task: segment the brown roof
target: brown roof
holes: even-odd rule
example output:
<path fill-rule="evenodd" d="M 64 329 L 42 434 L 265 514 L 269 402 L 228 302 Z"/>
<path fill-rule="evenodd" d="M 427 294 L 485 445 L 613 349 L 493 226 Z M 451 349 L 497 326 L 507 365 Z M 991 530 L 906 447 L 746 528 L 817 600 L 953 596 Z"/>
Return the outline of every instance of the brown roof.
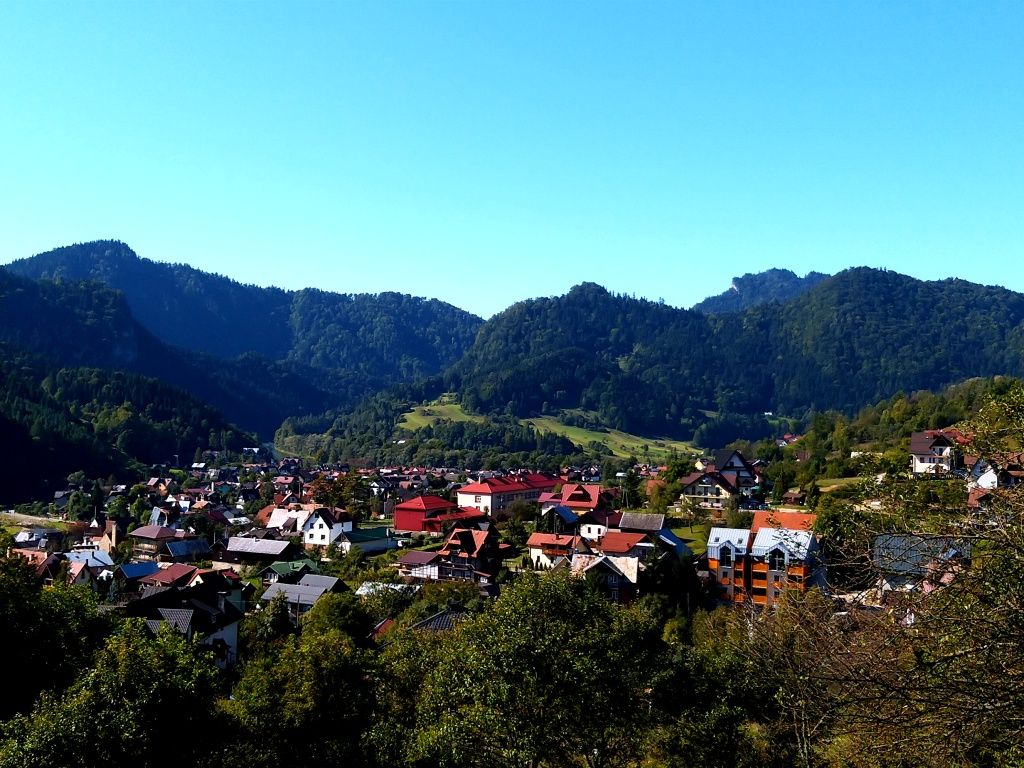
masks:
<path fill-rule="evenodd" d="M 136 529 L 127 535 L 137 538 L 155 540 L 167 538 L 173 538 L 178 534 L 174 529 L 162 526 L 154 525 L 147 525 Z"/>

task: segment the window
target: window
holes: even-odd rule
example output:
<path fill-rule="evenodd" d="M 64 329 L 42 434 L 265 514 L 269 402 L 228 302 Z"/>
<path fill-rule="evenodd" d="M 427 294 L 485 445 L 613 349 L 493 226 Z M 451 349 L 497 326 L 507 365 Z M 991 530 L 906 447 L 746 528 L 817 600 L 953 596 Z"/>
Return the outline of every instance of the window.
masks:
<path fill-rule="evenodd" d="M 725 566 L 729 566 L 733 565 L 733 554 L 731 548 L 727 546 L 723 546 L 720 551 L 720 565 Z"/>
<path fill-rule="evenodd" d="M 769 569 L 774 571 L 779 570 L 785 570 L 785 555 L 781 549 L 773 549 L 768 556 Z"/>
<path fill-rule="evenodd" d="M 320 538 L 321 540 L 322 541 L 326 540 L 326 536 L 325 534 L 321 534 Z"/>
<path fill-rule="evenodd" d="M 475 495 L 474 497 L 474 501 L 475 503 L 479 503 L 481 500 L 481 496 L 479 495 Z"/>

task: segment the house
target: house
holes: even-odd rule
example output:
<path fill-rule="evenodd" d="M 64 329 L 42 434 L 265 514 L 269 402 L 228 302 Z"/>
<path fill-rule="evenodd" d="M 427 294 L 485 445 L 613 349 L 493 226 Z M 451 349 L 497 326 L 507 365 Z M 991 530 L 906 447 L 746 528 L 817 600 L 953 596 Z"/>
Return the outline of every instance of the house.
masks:
<path fill-rule="evenodd" d="M 132 556 L 134 560 L 158 560 L 166 542 L 176 538 L 177 533 L 174 529 L 157 525 L 147 525 L 138 528 L 128 534 L 128 538 L 132 540 L 133 544 Z"/>
<path fill-rule="evenodd" d="M 428 494 L 410 499 L 394 506 L 395 530 L 407 532 L 426 532 L 436 534 L 442 533 L 444 527 L 453 525 L 472 526 L 487 519 L 486 513 L 475 507 L 461 508 L 456 504 L 438 496 Z"/>
<path fill-rule="evenodd" d="M 559 483 L 561 479 L 538 473 L 486 478 L 477 482 L 468 484 L 457 490 L 457 503 L 459 507 L 478 509 L 485 513 L 492 514 L 503 511 L 515 501 L 538 502 L 541 493 L 552 492 Z"/>
<path fill-rule="evenodd" d="M 806 593 L 810 588 L 824 586 L 824 568 L 819 555 L 819 542 L 813 531 L 815 515 L 771 511 L 755 513 L 754 527 L 750 529 L 711 528 L 707 550 L 708 569 L 714 595 L 718 601 L 726 603 L 749 602 L 761 606 L 772 606 L 784 591 L 794 589 Z"/>
<path fill-rule="evenodd" d="M 302 528 L 304 546 L 308 549 L 321 548 L 325 549 L 335 543 L 342 534 L 353 530 L 353 521 L 340 510 L 330 510 L 326 508 L 317 508 L 307 519 Z"/>
<path fill-rule="evenodd" d="M 705 470 L 693 473 L 681 479 L 682 490 L 679 501 L 696 502 L 701 508 L 714 511 L 724 510 L 730 499 L 739 498 L 740 492 L 731 482 L 715 470 Z"/>
<path fill-rule="evenodd" d="M 938 475 L 948 473 L 957 468 L 960 462 L 959 453 L 960 447 L 968 443 L 968 439 L 958 430 L 953 428 L 944 430 L 928 430 L 912 433 L 909 451 L 911 463 L 911 470 L 914 475 Z"/>
<path fill-rule="evenodd" d="M 307 574 L 296 584 L 287 584 L 279 582 L 271 585 L 260 598 L 261 603 L 266 604 L 280 595 L 288 607 L 289 614 L 293 622 L 297 624 L 301 619 L 316 603 L 320 598 L 329 593 L 339 593 L 348 589 L 339 578 Z"/>
<path fill-rule="evenodd" d="M 314 561 L 306 558 L 290 561 L 281 561 L 275 562 L 263 569 L 260 573 L 263 586 L 268 587 L 274 583 L 297 583 L 305 574 L 317 573 L 318 567 Z"/>
<path fill-rule="evenodd" d="M 618 557 L 636 558 L 643 562 L 652 556 L 655 550 L 654 545 L 645 533 L 634 533 L 610 531 L 595 541 L 589 543 L 589 547 L 592 551 L 602 554 Z"/>
<path fill-rule="evenodd" d="M 584 513 L 577 519 L 577 530 L 582 537 L 588 540 L 595 540 L 606 534 L 610 530 L 618 528 L 624 513 L 601 509 L 596 509 Z"/>
<path fill-rule="evenodd" d="M 936 586 L 947 583 L 957 571 L 969 563 L 971 555 L 970 543 L 949 537 L 920 534 L 882 534 L 875 538 L 872 548 L 872 560 L 878 576 L 877 585 L 880 595 L 892 592 L 932 591 Z"/>
<path fill-rule="evenodd" d="M 824 587 L 824 573 L 818 554 L 818 540 L 812 531 L 770 527 L 763 527 L 754 536 L 750 551 L 750 575 L 749 586 L 751 599 L 754 604 L 769 606 L 775 603 L 785 590 L 792 589 L 804 592 L 815 586 Z"/>
<path fill-rule="evenodd" d="M 651 536 L 655 535 L 664 528 L 665 514 L 658 514 L 631 512 L 622 512 L 617 529 L 621 532 L 644 533 Z"/>
<path fill-rule="evenodd" d="M 580 536 L 575 535 L 534 532 L 528 539 L 526 545 L 533 568 L 551 568 L 561 559 L 570 559 L 575 552 L 581 548 L 588 552 Z"/>
<path fill-rule="evenodd" d="M 598 484 L 587 484 L 565 483 L 559 492 L 544 494 L 538 499 L 542 512 L 555 506 L 563 506 L 572 510 L 579 515 L 599 509 L 609 509 L 611 505 L 609 497 Z"/>
<path fill-rule="evenodd" d="M 741 494 L 750 497 L 759 486 L 761 479 L 758 469 L 737 450 L 725 449 L 714 453 L 710 461 L 702 460 L 697 462 L 697 468 L 710 472 L 715 472 Z"/>
<path fill-rule="evenodd" d="M 145 586 L 185 587 L 190 585 L 200 569 L 194 566 L 181 563 L 175 563 L 139 579 L 139 583 Z"/>
<path fill-rule="evenodd" d="M 743 602 L 748 599 L 748 581 L 751 531 L 747 529 L 715 527 L 710 529 L 707 547 L 707 560 L 714 597 L 721 602 Z"/>
<path fill-rule="evenodd" d="M 401 577 L 409 578 L 427 581 L 439 581 L 439 573 L 440 555 L 436 552 L 431 552 L 412 550 L 405 553 L 395 564 Z"/>
<path fill-rule="evenodd" d="M 205 538 L 195 537 L 191 538 L 176 538 L 165 542 L 159 558 L 162 562 L 183 563 L 193 562 L 209 558 L 211 550 L 210 544 Z"/>
<path fill-rule="evenodd" d="M 238 652 L 238 626 L 245 613 L 239 606 L 241 587 L 222 575 L 207 572 L 205 578 L 187 587 L 164 587 L 125 604 L 122 608 L 126 616 L 146 619 L 147 627 L 154 635 L 166 626 L 202 646 L 214 650 L 217 665 L 223 669 L 235 664 Z"/>
<path fill-rule="evenodd" d="M 576 553 L 571 560 L 570 569 L 572 574 L 591 579 L 606 598 L 617 603 L 628 604 L 636 598 L 639 566 L 639 560 L 635 557 L 623 557 L 600 554 L 590 554 Z"/>
<path fill-rule="evenodd" d="M 449 536 L 444 545 L 438 552 L 438 580 L 464 580 L 484 584 L 491 584 L 501 565 L 501 548 L 498 542 L 498 536 L 495 528 L 489 526 L 485 529 L 456 529 Z"/>
<path fill-rule="evenodd" d="M 224 570 L 229 569 L 239 573 L 245 566 L 264 567 L 278 561 L 297 559 L 300 549 L 290 541 L 233 536 L 226 542 L 218 542 L 213 548 L 213 569 Z"/>
<path fill-rule="evenodd" d="M 336 540 L 336 544 L 341 550 L 347 556 L 352 546 L 357 546 L 363 553 L 370 554 L 395 549 L 398 545 L 389 528 L 385 526 L 371 528 L 360 528 L 341 533 Z"/>
<path fill-rule="evenodd" d="M 114 581 L 120 593 L 128 593 L 138 591 L 138 585 L 142 578 L 158 572 L 160 568 L 156 561 L 144 561 L 136 563 L 126 563 L 117 567 L 114 572 Z"/>

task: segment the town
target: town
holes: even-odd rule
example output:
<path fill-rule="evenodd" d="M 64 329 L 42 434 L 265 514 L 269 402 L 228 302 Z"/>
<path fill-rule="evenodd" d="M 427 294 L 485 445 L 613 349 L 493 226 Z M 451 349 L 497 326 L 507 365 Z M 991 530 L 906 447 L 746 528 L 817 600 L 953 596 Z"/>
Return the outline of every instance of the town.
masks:
<path fill-rule="evenodd" d="M 665 485 L 671 467 L 635 464 L 615 478 L 602 478 L 600 467 L 566 467 L 560 475 L 526 471 L 508 472 L 396 466 L 365 469 L 309 465 L 298 458 L 275 459 L 255 447 L 237 459 L 210 451 L 185 468 L 157 467 L 160 473 L 135 486 L 91 484 L 75 477 L 45 505 L 49 518 L 9 513 L 7 556 L 24 560 L 43 585 L 64 584 L 93 591 L 104 605 L 124 616 L 142 619 L 154 635 L 165 626 L 214 651 L 221 668 L 237 663 L 240 625 L 245 616 L 279 604 L 296 626 L 324 595 L 351 592 L 359 600 L 390 593 L 395 615 L 377 614 L 370 638 L 385 643 L 397 631 L 447 628 L 470 615 L 465 602 L 492 599 L 522 572 L 562 572 L 586 581 L 609 601 L 627 605 L 651 593 L 685 593 L 686 612 L 723 606 L 771 609 L 786 593 L 818 590 L 835 600 L 836 611 L 897 605 L 908 591 L 931 590 L 971 564 L 971 538 L 879 531 L 870 556 L 873 580 L 846 581 L 830 571 L 829 542 L 799 489 L 786 489 L 774 504 L 763 460 L 749 460 L 737 449 L 699 457 L 673 483 L 679 494 L 660 510 L 626 507 L 627 488 L 644 499 Z M 983 525 L 988 501 L 1001 489 L 1014 487 L 1024 476 L 1024 456 L 981 457 L 964 452 L 970 440 L 956 429 L 922 431 L 911 435 L 906 476 L 916 482 L 951 481 L 965 488 L 964 524 Z M 457 584 L 459 598 L 435 614 L 401 627 L 395 621 L 424 585 Z M 799 445 L 799 436 L 785 435 L 778 446 Z"/>

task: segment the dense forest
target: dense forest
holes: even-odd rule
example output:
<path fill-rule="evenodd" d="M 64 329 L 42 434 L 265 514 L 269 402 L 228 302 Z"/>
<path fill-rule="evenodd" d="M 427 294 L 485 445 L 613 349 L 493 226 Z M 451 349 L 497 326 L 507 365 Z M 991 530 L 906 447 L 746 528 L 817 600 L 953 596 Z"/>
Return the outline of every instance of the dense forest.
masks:
<path fill-rule="evenodd" d="M 150 263 L 120 243 L 100 242 L 61 249 L 17 262 L 0 273 L 0 341 L 46 356 L 52 364 L 127 370 L 157 378 L 211 404 L 243 428 L 268 438 L 276 432 L 293 451 L 346 459 L 415 454 L 406 442 L 400 452 L 393 447 L 401 411 L 445 392 L 454 392 L 465 411 L 490 418 L 489 439 L 526 459 L 568 448 L 524 432 L 518 421 L 539 415 L 646 436 L 688 440 L 708 448 L 774 434 L 778 416 L 802 423 L 813 413 L 834 410 L 852 417 L 860 407 L 903 391 L 934 390 L 975 376 L 1024 375 L 1024 295 L 956 280 L 921 281 L 886 271 L 858 268 L 829 277 L 812 273 L 803 279 L 781 270 L 738 278 L 736 292 L 762 303 L 740 311 L 692 311 L 613 294 L 594 284 L 581 284 L 563 296 L 519 302 L 485 323 L 446 304 L 397 294 L 341 295 L 310 289 L 292 292 L 246 286 L 184 266 Z M 478 435 L 442 426 L 446 433 L 424 437 L 456 441 L 448 448 L 481 459 Z M 367 417 L 390 398 L 383 421 Z M 36 281 L 17 277 L 12 271 L 57 279 Z M 356 425 L 369 426 L 374 437 L 355 434 Z M 121 291 L 79 277 L 103 281 Z"/>
<path fill-rule="evenodd" d="M 122 292 L 126 303 L 139 323 L 165 343 L 224 359 L 252 353 L 273 361 L 302 365 L 309 369 L 311 380 L 343 378 L 344 386 L 330 389 L 340 404 L 391 384 L 437 373 L 460 358 L 473 339 L 482 320 L 441 301 L 388 292 L 373 294 L 338 294 L 310 288 L 294 292 L 243 284 L 181 264 L 165 264 L 138 257 L 127 245 L 114 241 L 100 241 L 61 248 L 8 264 L 7 270 L 24 277 L 66 282 L 95 281 Z M 317 275 L 310 275 L 310 284 L 317 283 Z"/>
<path fill-rule="evenodd" d="M 37 357 L 14 352 L 0 344 L 0 437 L 5 447 L 5 460 L 0 465 L 0 504 L 50 498 L 54 490 L 63 489 L 68 475 L 82 470 L 88 477 L 115 477 L 125 484 L 138 479 L 150 464 L 190 461 L 196 450 L 226 450 L 236 452 L 257 442 L 256 436 L 242 433 L 210 406 L 159 381 L 134 374 L 91 368 L 53 368 Z"/>
<path fill-rule="evenodd" d="M 593 284 L 581 285 L 561 297 L 519 303 L 485 323 L 469 353 L 449 372 L 448 388 L 460 392 L 464 406 L 483 412 L 504 412 L 522 417 L 576 408 L 594 412 L 603 424 L 636 433 L 691 438 L 705 420 L 756 417 L 767 411 L 801 418 L 814 411 L 833 409 L 849 412 L 897 392 L 939 388 L 975 376 L 1024 374 L 1024 295 L 956 280 L 925 282 L 881 270 L 852 269 L 826 279 L 788 303 L 761 305 L 745 312 L 712 316 L 612 294 Z"/>
<path fill-rule="evenodd" d="M 706 299 L 693 306 L 694 310 L 708 314 L 721 314 L 745 310 L 770 302 L 784 302 L 799 295 L 825 279 L 829 275 L 811 271 L 803 279 L 789 270 L 774 268 L 760 273 L 749 273 L 733 279 L 730 289 L 723 293 Z"/>

